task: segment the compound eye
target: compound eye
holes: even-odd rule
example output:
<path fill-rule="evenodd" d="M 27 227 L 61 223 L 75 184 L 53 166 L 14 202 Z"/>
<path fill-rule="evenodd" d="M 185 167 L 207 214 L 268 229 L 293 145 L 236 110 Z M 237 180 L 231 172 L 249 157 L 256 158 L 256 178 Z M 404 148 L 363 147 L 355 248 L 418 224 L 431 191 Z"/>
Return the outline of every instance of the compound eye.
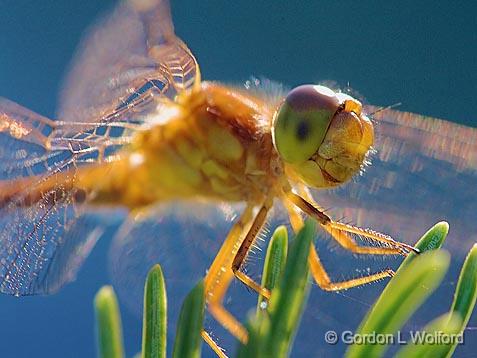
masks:
<path fill-rule="evenodd" d="M 275 147 L 284 161 L 290 163 L 295 164 L 303 162 L 307 160 L 316 152 L 323 141 L 332 119 L 339 107 L 340 103 L 335 93 L 327 87 L 314 85 L 302 85 L 291 90 L 275 114 L 273 124 L 273 136 Z"/>

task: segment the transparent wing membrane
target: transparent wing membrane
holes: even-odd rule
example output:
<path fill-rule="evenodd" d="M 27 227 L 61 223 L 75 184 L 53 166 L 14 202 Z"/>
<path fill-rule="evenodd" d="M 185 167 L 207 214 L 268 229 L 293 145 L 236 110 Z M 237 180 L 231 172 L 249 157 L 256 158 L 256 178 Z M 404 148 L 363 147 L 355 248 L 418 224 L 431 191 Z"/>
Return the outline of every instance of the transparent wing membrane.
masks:
<path fill-rule="evenodd" d="M 162 96 L 172 99 L 177 93 L 200 83 L 199 67 L 193 55 L 183 42 L 174 35 L 168 2 L 157 0 L 135 0 L 124 2 L 108 17 L 99 21 L 97 25 L 93 26 L 83 40 L 65 84 L 60 99 L 59 118 L 66 121 L 89 122 L 102 118 L 110 117 L 114 120 L 116 111 L 122 111 L 136 106 L 135 101 L 143 103 L 151 101 L 154 96 Z"/>
<path fill-rule="evenodd" d="M 102 20 L 89 33 L 83 42 L 62 93 L 58 120 L 54 121 L 26 109 L 8 100 L 0 99 L 0 138 L 2 145 L 0 152 L 0 291 L 16 295 L 24 295 L 53 292 L 64 283 L 73 279 L 77 270 L 101 233 L 100 224 L 88 225 L 85 212 L 88 197 L 73 188 L 78 167 L 100 162 L 116 160 L 118 150 L 130 143 L 132 134 L 143 126 L 145 116 L 156 110 L 162 100 L 174 98 L 177 93 L 200 83 L 198 65 L 187 47 L 174 35 L 168 1 L 135 0 L 122 3 L 110 17 Z"/>
<path fill-rule="evenodd" d="M 132 216 L 125 222 L 116 235 L 111 246 L 110 259 L 109 265 L 113 280 L 122 298 L 133 311 L 140 315 L 142 311 L 142 297 L 146 275 L 153 265 L 160 263 L 165 274 L 169 297 L 184 297 L 193 286 L 203 277 L 231 226 L 231 221 L 235 216 L 235 210 L 229 207 L 220 207 L 192 202 L 194 203 L 170 204 L 164 205 L 141 215 Z M 174 309 L 178 312 L 180 302 L 176 302 Z"/>
<path fill-rule="evenodd" d="M 79 155 L 66 146 L 58 146 L 52 151 L 50 144 L 50 137 L 57 127 L 56 123 L 7 100 L 0 100 L 0 136 L 2 144 L 0 155 L 1 176 L 0 187 L 0 291 L 16 295 L 26 295 L 36 293 L 45 293 L 53 291 L 64 282 L 68 280 L 68 273 L 72 267 L 64 262 L 64 257 L 74 253 L 78 235 L 74 235 L 65 243 L 65 233 L 71 231 L 80 212 L 74 202 L 74 194 L 67 180 L 58 183 L 54 188 L 42 189 L 47 180 L 52 180 L 60 173 L 68 171 L 71 181 L 74 176 L 75 161 Z M 78 262 L 82 261 L 81 254 L 74 259 Z"/>
<path fill-rule="evenodd" d="M 85 221 L 81 204 L 77 202 L 76 192 L 70 185 L 74 178 L 60 183 L 48 191 L 40 187 L 49 177 L 57 175 L 49 172 L 25 186 L 16 187 L 9 195 L 5 196 L 6 191 L 1 189 L 2 199 L 0 210 L 0 291 L 6 293 L 17 295 L 25 295 L 54 292 L 65 283 L 74 278 L 74 274 L 95 243 L 100 233 L 99 229 Z M 63 164 L 68 167 L 68 160 Z M 58 165 L 57 170 L 63 167 Z"/>

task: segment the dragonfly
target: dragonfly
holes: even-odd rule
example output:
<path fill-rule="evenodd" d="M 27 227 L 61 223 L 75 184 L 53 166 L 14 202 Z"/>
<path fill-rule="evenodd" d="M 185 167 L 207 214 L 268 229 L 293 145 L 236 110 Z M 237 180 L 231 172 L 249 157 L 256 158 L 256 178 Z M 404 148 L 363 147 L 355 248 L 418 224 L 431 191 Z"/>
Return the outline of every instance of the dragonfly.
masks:
<path fill-rule="evenodd" d="M 244 269 L 248 254 L 273 210 L 284 210 L 293 230 L 299 230 L 305 216 L 314 217 L 325 234 L 352 253 L 367 255 L 405 255 L 417 249 L 392 237 L 415 239 L 417 232 L 441 219 L 449 221 L 455 237 L 462 240 L 455 250 L 463 254 L 477 238 L 474 219 L 477 195 L 471 188 L 476 183 L 477 163 L 477 130 L 437 119 L 363 104 L 348 94 L 322 85 L 304 84 L 289 91 L 269 81 L 249 81 L 241 88 L 202 80 L 197 60 L 184 42 L 175 35 L 169 4 L 166 0 L 129 0 L 122 3 L 86 35 L 62 90 L 57 119 L 46 118 L 6 99 L 0 99 L 0 292 L 18 296 L 53 293 L 75 278 L 81 265 L 103 233 L 103 225 L 92 217 L 117 210 L 128 213 L 112 244 L 113 253 L 125 253 L 144 263 L 155 260 L 147 255 L 152 246 L 168 246 L 177 234 L 166 229 L 167 221 L 178 221 L 178 229 L 190 227 L 193 220 L 207 221 L 206 227 L 220 227 L 222 243 L 204 277 L 207 307 L 211 315 L 240 341 L 247 342 L 247 331 L 222 303 L 234 278 L 266 297 L 270 295 Z M 394 272 L 389 268 L 352 279 L 337 281 L 330 278 L 314 244 L 308 257 L 313 280 L 325 291 L 339 291 L 391 277 Z M 188 232 L 189 240 L 206 243 L 209 230 Z M 205 329 L 202 337 L 220 357 L 224 352 Z M 115 255 L 112 259 L 113 270 L 124 272 L 127 260 Z M 194 271 L 192 262 L 176 262 L 177 271 Z M 333 217 L 352 218 L 353 224 L 341 222 Z M 185 202 L 193 214 L 174 204 Z M 225 233 L 220 221 L 232 223 Z M 373 246 L 361 245 L 361 238 L 373 242 Z"/>

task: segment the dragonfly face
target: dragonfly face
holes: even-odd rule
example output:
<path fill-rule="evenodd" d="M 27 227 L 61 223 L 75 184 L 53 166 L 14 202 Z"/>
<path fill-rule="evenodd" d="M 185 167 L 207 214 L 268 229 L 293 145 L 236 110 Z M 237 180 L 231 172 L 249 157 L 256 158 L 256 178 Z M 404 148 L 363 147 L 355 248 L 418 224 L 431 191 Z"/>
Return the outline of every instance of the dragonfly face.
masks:
<path fill-rule="evenodd" d="M 374 137 L 373 127 L 370 121 L 361 111 L 361 103 L 349 96 L 335 92 L 325 86 L 303 85 L 292 90 L 281 104 L 274 117 L 272 130 L 275 148 L 290 170 L 300 177 L 306 185 L 316 188 L 325 188 L 337 186 L 346 182 L 360 170 L 373 143 Z"/>

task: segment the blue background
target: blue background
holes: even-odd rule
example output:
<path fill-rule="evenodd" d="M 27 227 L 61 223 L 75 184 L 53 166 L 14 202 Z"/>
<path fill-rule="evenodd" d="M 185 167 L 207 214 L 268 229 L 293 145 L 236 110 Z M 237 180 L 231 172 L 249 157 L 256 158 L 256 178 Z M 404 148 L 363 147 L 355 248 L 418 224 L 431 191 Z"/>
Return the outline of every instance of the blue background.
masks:
<path fill-rule="evenodd" d="M 333 80 L 344 86 L 348 83 L 372 104 L 387 105 L 402 101 L 401 109 L 476 126 L 477 54 L 477 33 L 476 6 L 468 2 L 402 1 L 398 2 L 364 2 L 340 1 L 336 2 L 246 1 L 234 2 L 181 0 L 172 3 L 176 32 L 190 47 L 198 59 L 205 79 L 215 79 L 230 82 L 243 82 L 251 75 L 264 76 L 292 86 L 300 83 Z M 49 117 L 54 117 L 58 91 L 81 34 L 96 17 L 114 5 L 112 1 L 87 1 L 75 2 L 55 0 L 32 1 L 2 0 L 0 4 L 0 94 Z M 0 296 L 0 357 L 44 356 L 53 357 L 89 357 L 95 355 L 93 303 L 94 292 L 102 285 L 109 282 L 106 267 L 108 240 L 101 240 L 80 272 L 77 280 L 52 297 L 29 297 L 20 299 Z M 140 345 L 140 325 L 125 313 L 124 323 L 128 338 L 126 342 L 128 354 L 133 354 Z"/>

